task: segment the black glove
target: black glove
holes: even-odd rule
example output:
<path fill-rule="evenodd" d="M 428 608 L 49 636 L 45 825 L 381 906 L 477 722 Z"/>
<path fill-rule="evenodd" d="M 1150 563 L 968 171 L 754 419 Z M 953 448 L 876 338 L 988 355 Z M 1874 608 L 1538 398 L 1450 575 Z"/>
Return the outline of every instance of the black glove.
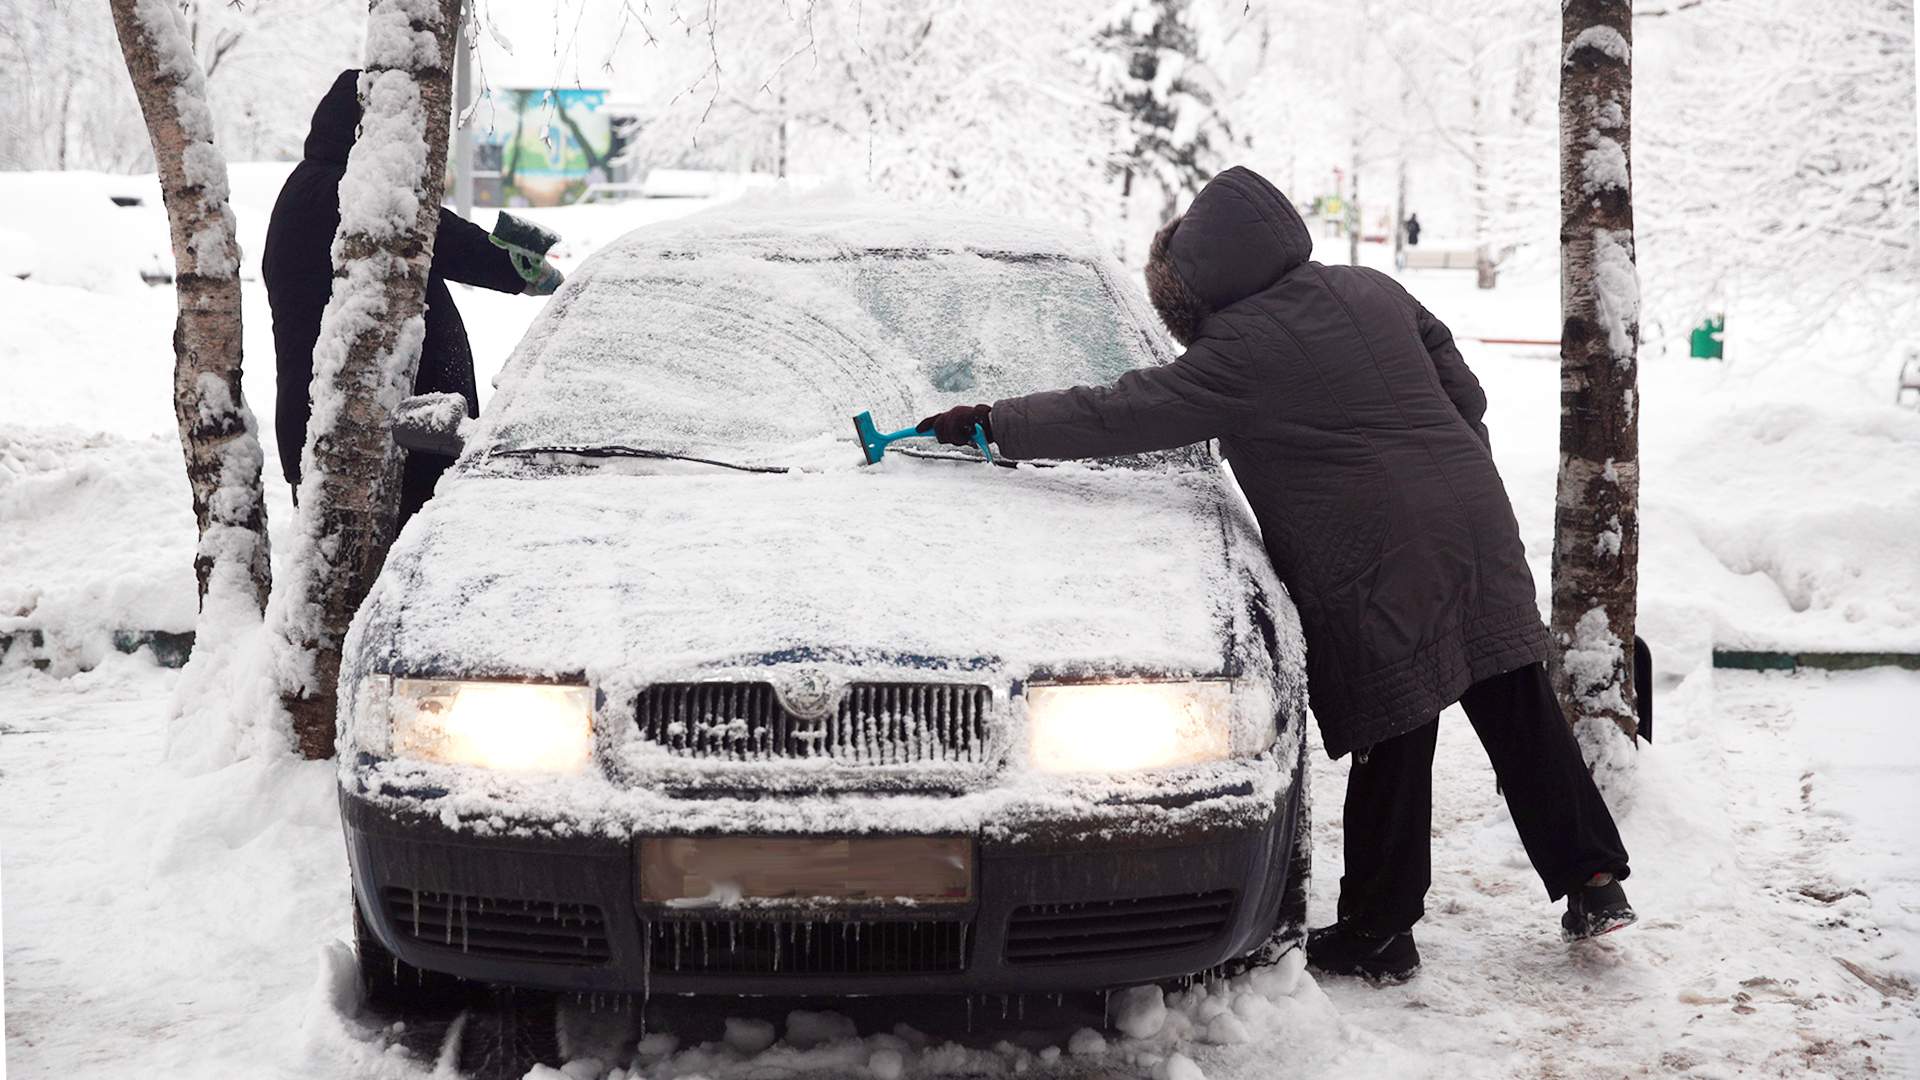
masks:
<path fill-rule="evenodd" d="M 975 424 L 981 427 L 988 442 L 993 440 L 990 416 L 991 406 L 984 404 L 969 406 L 958 406 L 937 415 L 925 418 L 916 425 L 916 431 L 933 433 L 941 444 L 960 446 L 972 445 Z"/>

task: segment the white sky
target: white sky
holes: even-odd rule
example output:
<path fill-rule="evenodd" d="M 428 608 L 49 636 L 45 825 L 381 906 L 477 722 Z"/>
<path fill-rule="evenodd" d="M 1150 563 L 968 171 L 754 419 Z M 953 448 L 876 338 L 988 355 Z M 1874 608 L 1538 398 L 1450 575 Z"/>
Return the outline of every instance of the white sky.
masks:
<path fill-rule="evenodd" d="M 618 0 L 559 0 L 552 4 L 529 4 L 515 0 L 481 0 L 477 7 L 480 23 L 479 75 L 491 86 L 604 88 L 618 92 L 642 92 L 650 86 L 650 58 L 658 51 L 645 45 L 646 35 L 634 16 L 622 17 L 623 6 L 640 12 L 639 0 L 625 6 Z M 686 32 L 656 2 L 651 13 L 643 16 L 657 37 Z"/>

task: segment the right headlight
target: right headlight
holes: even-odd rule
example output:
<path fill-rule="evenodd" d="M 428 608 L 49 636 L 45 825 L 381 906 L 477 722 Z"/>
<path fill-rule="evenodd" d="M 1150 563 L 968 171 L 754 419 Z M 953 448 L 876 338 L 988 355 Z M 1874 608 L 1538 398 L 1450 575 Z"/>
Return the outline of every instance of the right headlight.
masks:
<path fill-rule="evenodd" d="M 1231 683 L 1223 680 L 1131 682 L 1031 685 L 1026 692 L 1032 767 L 1042 772 L 1125 772 L 1223 760 L 1231 756 Z"/>

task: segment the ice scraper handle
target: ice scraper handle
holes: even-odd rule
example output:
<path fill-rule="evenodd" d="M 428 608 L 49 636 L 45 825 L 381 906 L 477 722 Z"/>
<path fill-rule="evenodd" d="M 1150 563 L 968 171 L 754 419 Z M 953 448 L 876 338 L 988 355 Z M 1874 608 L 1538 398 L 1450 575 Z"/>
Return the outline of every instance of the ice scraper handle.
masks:
<path fill-rule="evenodd" d="M 987 463 L 994 463 L 994 457 L 988 443 L 983 424 L 976 423 L 973 427 L 973 443 L 981 452 Z"/>
<path fill-rule="evenodd" d="M 921 430 L 917 427 L 904 428 L 890 433 L 882 433 L 878 431 L 871 418 L 870 412 L 863 412 L 854 417 L 857 438 L 861 445 L 867 464 L 874 464 L 880 461 L 889 445 L 902 439 L 935 437 L 933 432 Z M 972 442 L 981 452 L 987 462 L 992 463 L 994 458 L 988 443 L 983 425 L 976 423 L 973 427 Z"/>

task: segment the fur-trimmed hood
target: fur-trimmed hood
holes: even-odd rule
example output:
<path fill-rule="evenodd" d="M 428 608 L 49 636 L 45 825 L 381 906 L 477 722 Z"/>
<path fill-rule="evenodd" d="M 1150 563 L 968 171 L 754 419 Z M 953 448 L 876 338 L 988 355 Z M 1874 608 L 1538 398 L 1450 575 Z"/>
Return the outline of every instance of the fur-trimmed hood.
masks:
<path fill-rule="evenodd" d="M 1198 194 L 1186 213 L 1162 228 L 1153 240 L 1145 272 L 1149 296 L 1168 331 L 1184 346 L 1196 339 L 1205 317 L 1261 291 L 1311 257 L 1312 242 L 1307 227 L 1288 199 L 1269 182 L 1246 167 L 1236 166 L 1216 175 Z"/>

